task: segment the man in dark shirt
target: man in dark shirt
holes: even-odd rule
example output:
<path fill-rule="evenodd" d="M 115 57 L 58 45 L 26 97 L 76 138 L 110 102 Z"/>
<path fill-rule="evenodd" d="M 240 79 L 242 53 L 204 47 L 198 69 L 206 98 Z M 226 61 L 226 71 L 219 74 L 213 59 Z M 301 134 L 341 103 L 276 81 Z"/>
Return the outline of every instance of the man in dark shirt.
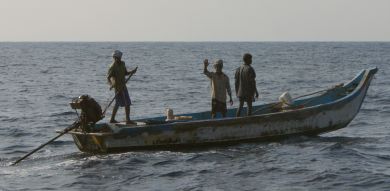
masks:
<path fill-rule="evenodd" d="M 251 65 L 252 61 L 252 55 L 248 53 L 246 53 L 243 57 L 244 64 L 243 64 L 236 70 L 235 77 L 235 86 L 236 94 L 239 99 L 240 103 L 236 115 L 238 118 L 241 114 L 241 111 L 245 101 L 247 104 L 247 114 L 248 116 L 252 114 L 252 104 L 255 95 L 257 99 L 258 98 L 258 94 L 256 86 L 255 77 L 256 79 L 256 74 L 254 70 Z"/>
<path fill-rule="evenodd" d="M 122 54 L 119 50 L 115 50 L 113 54 L 113 62 L 110 66 L 109 71 L 108 69 L 107 79 L 111 87 L 110 89 L 114 88 L 116 93 L 115 97 L 115 101 L 116 101 L 114 106 L 111 118 L 110 123 L 118 123 L 115 119 L 115 117 L 119 107 L 125 107 L 126 120 L 126 124 L 134 124 L 134 122 L 130 120 L 130 108 L 131 102 L 126 85 L 126 83 L 125 76 L 128 75 L 136 73 L 137 69 L 137 68 L 133 70 L 129 71 L 127 71 L 125 64 L 125 62 L 121 60 Z"/>

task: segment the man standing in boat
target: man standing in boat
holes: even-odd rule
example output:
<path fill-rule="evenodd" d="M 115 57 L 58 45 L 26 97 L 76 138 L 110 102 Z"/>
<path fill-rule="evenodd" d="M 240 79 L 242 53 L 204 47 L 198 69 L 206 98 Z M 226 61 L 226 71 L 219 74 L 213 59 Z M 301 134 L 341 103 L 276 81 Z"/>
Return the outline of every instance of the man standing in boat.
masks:
<path fill-rule="evenodd" d="M 231 105 L 233 105 L 233 101 L 232 100 L 230 84 L 228 76 L 222 72 L 223 65 L 223 61 L 221 60 L 217 60 L 214 65 L 215 71 L 216 72 L 209 72 L 207 68 L 209 64 L 208 59 L 204 59 L 204 73 L 211 81 L 211 88 L 212 104 L 211 117 L 214 118 L 216 117 L 216 113 L 219 112 L 221 113 L 223 117 L 226 117 L 227 108 L 226 103 L 227 94 L 229 95 L 230 99 L 229 101 Z"/>
<path fill-rule="evenodd" d="M 110 123 L 118 123 L 115 119 L 115 117 L 119 107 L 125 107 L 126 120 L 126 124 L 131 124 L 135 123 L 130 120 L 130 108 L 131 102 L 128 91 L 126 85 L 126 83 L 125 76 L 128 75 L 136 73 L 137 69 L 137 68 L 133 69 L 135 70 L 127 71 L 125 64 L 125 62 L 121 60 L 122 54 L 122 52 L 118 50 L 115 50 L 112 56 L 113 56 L 113 62 L 110 66 L 107 76 L 108 81 L 111 86 L 110 91 L 113 87 L 115 91 L 115 103 L 112 114 L 111 118 Z"/>
<path fill-rule="evenodd" d="M 255 79 L 256 78 L 256 74 L 254 70 L 251 65 L 252 63 L 252 55 L 248 53 L 246 53 L 243 57 L 244 64 L 243 64 L 236 70 L 235 77 L 235 86 L 236 94 L 239 99 L 240 103 L 236 115 L 238 118 L 241 114 L 241 111 L 245 101 L 247 104 L 247 114 L 249 117 L 252 113 L 252 103 L 254 99 L 254 95 L 257 99 L 259 95 L 257 91 Z"/>

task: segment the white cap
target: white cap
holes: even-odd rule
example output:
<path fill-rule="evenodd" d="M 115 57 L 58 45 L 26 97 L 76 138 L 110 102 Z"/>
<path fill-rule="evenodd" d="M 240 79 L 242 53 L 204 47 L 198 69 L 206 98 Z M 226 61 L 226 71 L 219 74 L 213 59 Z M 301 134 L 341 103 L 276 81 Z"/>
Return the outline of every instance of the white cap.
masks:
<path fill-rule="evenodd" d="M 122 55 L 122 52 L 118 50 L 115 50 L 113 54 L 111 55 L 114 57 L 121 59 Z"/>

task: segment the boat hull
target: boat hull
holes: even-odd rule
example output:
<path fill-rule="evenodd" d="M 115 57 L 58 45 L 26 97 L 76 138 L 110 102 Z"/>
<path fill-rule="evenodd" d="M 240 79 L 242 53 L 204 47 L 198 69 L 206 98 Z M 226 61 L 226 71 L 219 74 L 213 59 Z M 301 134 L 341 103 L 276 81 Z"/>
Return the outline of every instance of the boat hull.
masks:
<path fill-rule="evenodd" d="M 303 135 L 311 136 L 336 130 L 345 127 L 351 122 L 358 112 L 364 99 L 373 76 L 377 70 L 372 69 L 364 71 L 358 84 L 354 91 L 341 99 L 336 100 L 328 103 L 316 105 L 310 107 L 252 116 L 235 118 L 227 118 L 212 120 L 200 120 L 153 125 L 147 125 L 142 127 L 126 128 L 120 129 L 113 133 L 71 133 L 76 144 L 81 151 L 93 153 L 106 153 L 123 152 L 133 150 L 166 149 L 175 149 L 232 144 L 240 142 L 263 141 L 274 140 L 292 136 Z"/>

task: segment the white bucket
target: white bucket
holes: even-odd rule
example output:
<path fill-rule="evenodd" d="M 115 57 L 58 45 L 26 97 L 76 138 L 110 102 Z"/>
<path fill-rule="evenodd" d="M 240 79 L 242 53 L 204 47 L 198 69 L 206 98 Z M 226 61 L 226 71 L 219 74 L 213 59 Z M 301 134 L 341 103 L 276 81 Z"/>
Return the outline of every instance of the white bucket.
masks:
<path fill-rule="evenodd" d="M 282 104 L 283 102 L 283 106 L 289 106 L 293 104 L 293 100 L 291 96 L 288 92 L 284 92 L 279 98 L 279 100 Z"/>

